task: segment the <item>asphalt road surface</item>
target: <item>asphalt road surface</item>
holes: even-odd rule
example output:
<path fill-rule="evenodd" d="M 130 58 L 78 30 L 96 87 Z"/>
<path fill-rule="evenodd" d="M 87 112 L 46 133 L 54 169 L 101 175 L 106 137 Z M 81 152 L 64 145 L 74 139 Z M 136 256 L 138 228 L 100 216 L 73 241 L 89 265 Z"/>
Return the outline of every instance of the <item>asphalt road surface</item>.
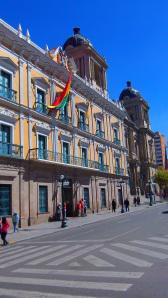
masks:
<path fill-rule="evenodd" d="M 161 213 L 168 209 L 168 205 L 164 204 L 162 205 L 148 208 L 143 210 L 125 214 L 81 227 L 68 230 L 64 229 L 59 232 L 25 241 L 22 241 L 7 247 L 0 248 L 0 297 L 35 298 L 84 298 L 103 297 L 120 298 L 168 298 L 168 214 Z"/>

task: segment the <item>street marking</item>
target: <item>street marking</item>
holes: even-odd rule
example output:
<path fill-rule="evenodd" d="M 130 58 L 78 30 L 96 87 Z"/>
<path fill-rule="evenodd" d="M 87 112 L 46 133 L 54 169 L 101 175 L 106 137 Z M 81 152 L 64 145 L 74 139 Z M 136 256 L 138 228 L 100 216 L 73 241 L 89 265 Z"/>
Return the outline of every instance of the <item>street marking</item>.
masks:
<path fill-rule="evenodd" d="M 55 266 L 65 263 L 74 259 L 85 254 L 103 246 L 104 245 L 100 244 L 98 245 L 94 245 L 90 247 L 83 248 L 82 250 L 75 252 L 70 255 L 65 256 L 53 262 L 48 264 L 49 265 L 55 265 Z"/>
<path fill-rule="evenodd" d="M 70 270 L 63 270 L 47 269 L 43 269 L 25 268 L 20 268 L 15 270 L 11 271 L 13 272 L 18 273 L 42 274 L 46 275 L 48 274 L 52 275 L 77 276 L 88 277 L 86 276 L 93 277 L 98 277 L 113 278 L 111 277 L 120 278 L 130 278 L 137 279 L 142 277 L 144 273 L 142 272 L 127 272 L 109 271 L 88 271 Z"/>
<path fill-rule="evenodd" d="M 49 250 L 50 253 L 52 249 L 53 251 L 53 248 L 48 248 L 48 246 L 44 246 L 42 247 L 30 250 L 28 253 L 26 250 L 26 256 L 23 256 L 20 258 L 15 259 L 15 256 L 12 257 L 13 259 L 13 260 L 4 264 L 0 265 L 0 268 L 5 268 L 21 263 L 31 259 L 34 258 L 38 257 L 38 256 L 46 254 Z M 3 260 L 4 262 L 4 257 Z M 11 256 L 10 258 L 11 260 Z"/>
<path fill-rule="evenodd" d="M 83 247 L 82 245 L 77 245 L 63 249 L 62 250 L 52 254 L 45 256 L 41 258 L 39 258 L 35 260 L 28 263 L 28 265 L 33 265 L 42 264 L 40 263 L 45 262 L 53 258 L 55 258 L 63 255 L 67 253 L 69 253 L 75 250 L 79 249 Z M 65 247 L 65 245 L 64 245 L 60 246 L 58 247 L 61 248 Z"/>
<path fill-rule="evenodd" d="M 10 297 L 23 298 L 57 298 L 94 298 L 96 297 L 86 296 L 72 295 L 64 294 L 59 294 L 53 293 L 55 294 L 50 293 L 40 292 L 31 291 L 19 290 L 11 289 L 13 290 L 7 289 L 2 289 L 1 287 L 0 292 L 0 298 L 1 296 L 1 295 Z"/>
<path fill-rule="evenodd" d="M 9 256 L 5 257 L 4 256 L 1 260 L 0 258 L 0 263 L 4 263 L 5 261 L 9 262 L 7 261 L 14 259 L 15 257 L 15 259 L 19 258 L 20 261 L 20 257 L 30 254 L 39 250 L 42 250 L 44 248 L 48 248 L 48 246 L 44 246 L 46 247 L 42 247 L 38 248 L 40 247 L 33 248 L 29 250 L 28 248 L 25 248 L 24 252 L 19 253 L 8 257 Z M 1 264 L 0 267 L 1 269 Z"/>
<path fill-rule="evenodd" d="M 132 257 L 126 254 L 120 253 L 114 250 L 106 248 L 101 249 L 100 251 L 109 256 L 126 262 L 134 265 L 138 267 L 150 267 L 154 264 L 140 259 L 138 259 L 134 257 Z"/>
<path fill-rule="evenodd" d="M 111 244 L 112 246 L 128 250 L 134 252 L 138 253 L 152 257 L 154 257 L 162 260 L 168 258 L 168 255 L 163 253 L 153 251 L 145 248 L 141 248 L 134 246 L 129 245 L 121 243 L 114 243 L 116 244 Z"/>
<path fill-rule="evenodd" d="M 162 242 L 168 243 L 168 239 L 166 239 L 162 237 L 151 237 L 148 239 L 152 240 Z"/>
<path fill-rule="evenodd" d="M 90 239 L 78 240 L 59 240 L 55 242 L 60 243 L 70 243 L 74 242 L 81 243 L 90 242 L 91 244 L 91 242 L 95 243 L 99 242 L 97 243 L 102 243 L 104 244 L 106 242 L 110 242 L 117 238 L 121 238 L 119 237 L 124 236 L 126 235 L 134 232 L 140 229 L 138 226 L 137 228 L 135 228 L 126 232 L 122 233 L 112 237 L 112 238 L 96 239 L 92 239 L 88 240 Z"/>
<path fill-rule="evenodd" d="M 100 258 L 93 255 L 89 255 L 83 258 L 83 259 L 92 265 L 94 265 L 96 267 L 114 267 L 114 265 Z"/>
<path fill-rule="evenodd" d="M 167 245 L 160 243 L 152 242 L 148 241 L 134 240 L 130 242 L 132 242 L 133 243 L 142 245 L 154 248 L 160 248 L 166 250 L 168 250 L 168 245 Z"/>
<path fill-rule="evenodd" d="M 67 288 L 86 289 L 101 290 L 112 291 L 127 291 L 132 285 L 133 284 L 123 283 L 110 283 L 100 282 L 80 281 L 77 282 L 75 281 L 66 280 L 48 279 L 30 278 L 16 277 L 0 276 L 0 283 L 14 284 L 25 285 L 47 286 L 56 288 L 57 287 Z"/>
<path fill-rule="evenodd" d="M 18 249 L 15 248 L 12 250 L 5 252 L 4 250 L 3 255 L 1 252 L 1 259 L 4 255 L 6 257 L 7 256 L 14 255 L 16 258 L 18 252 L 20 257 L 21 254 L 20 254 L 23 250 L 25 253 L 25 251 L 36 247 L 34 246 L 25 247 L 21 246 L 23 247 Z M 9 261 L 9 256 L 8 259 Z"/>
<path fill-rule="evenodd" d="M 73 263 L 69 264 L 69 266 L 74 267 L 80 267 L 81 266 L 80 263 L 76 262 L 71 262 Z"/>

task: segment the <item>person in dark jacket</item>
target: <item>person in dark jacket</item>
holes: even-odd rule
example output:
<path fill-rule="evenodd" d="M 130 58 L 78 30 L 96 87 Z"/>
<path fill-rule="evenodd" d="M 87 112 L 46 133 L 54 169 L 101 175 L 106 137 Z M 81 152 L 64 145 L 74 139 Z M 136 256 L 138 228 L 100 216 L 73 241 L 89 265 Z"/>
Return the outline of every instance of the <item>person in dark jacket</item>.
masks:
<path fill-rule="evenodd" d="M 129 211 L 129 201 L 127 197 L 124 201 L 125 208 L 126 212 Z"/>
<path fill-rule="evenodd" d="M 112 212 L 114 212 L 115 214 L 116 208 L 116 200 L 114 198 L 112 201 Z"/>

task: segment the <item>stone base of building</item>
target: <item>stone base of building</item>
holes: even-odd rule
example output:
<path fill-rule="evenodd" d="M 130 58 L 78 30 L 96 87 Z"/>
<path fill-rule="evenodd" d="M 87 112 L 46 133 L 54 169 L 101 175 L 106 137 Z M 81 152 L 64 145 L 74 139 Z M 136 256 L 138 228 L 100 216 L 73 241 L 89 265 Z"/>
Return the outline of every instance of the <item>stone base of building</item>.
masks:
<path fill-rule="evenodd" d="M 5 200 L 6 209 L 1 209 L 1 216 L 6 215 L 10 219 L 14 211 L 20 215 L 22 227 L 39 223 L 46 222 L 55 218 L 57 205 L 60 203 L 62 206 L 62 197 L 66 207 L 67 217 L 77 215 L 76 210 L 78 202 L 83 198 L 87 205 L 87 212 L 92 213 L 96 213 L 102 210 L 107 210 L 111 209 L 111 203 L 113 198 L 116 199 L 117 205 L 122 204 L 122 198 L 129 197 L 129 189 L 127 177 L 114 176 L 114 175 L 86 168 L 78 167 L 73 167 L 69 165 L 63 164 L 60 165 L 43 161 L 28 161 L 6 158 L 0 158 L 0 190 L 1 202 Z M 118 182 L 122 179 L 123 181 L 122 185 Z M 65 178 L 61 181 L 62 175 Z M 122 195 L 121 192 L 121 186 L 122 188 Z"/>

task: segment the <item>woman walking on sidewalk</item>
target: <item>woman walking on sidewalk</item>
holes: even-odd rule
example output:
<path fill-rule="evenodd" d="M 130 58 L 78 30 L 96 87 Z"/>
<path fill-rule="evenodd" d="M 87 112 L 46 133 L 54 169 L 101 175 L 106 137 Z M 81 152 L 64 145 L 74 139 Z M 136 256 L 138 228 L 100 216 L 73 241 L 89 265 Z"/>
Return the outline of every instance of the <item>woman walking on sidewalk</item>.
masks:
<path fill-rule="evenodd" d="M 2 221 L 1 232 L 1 238 L 3 242 L 3 244 L 4 246 L 8 244 L 7 240 L 6 239 L 7 234 L 9 229 L 9 224 L 6 218 L 7 217 L 2 217 Z"/>

